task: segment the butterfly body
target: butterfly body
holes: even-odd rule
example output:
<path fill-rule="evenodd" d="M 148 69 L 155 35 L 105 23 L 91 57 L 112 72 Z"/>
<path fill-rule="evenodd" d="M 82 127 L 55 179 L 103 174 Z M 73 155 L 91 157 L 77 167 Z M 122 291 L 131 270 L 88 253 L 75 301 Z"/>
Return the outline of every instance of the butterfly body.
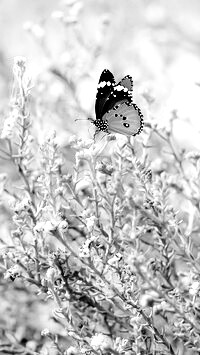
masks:
<path fill-rule="evenodd" d="M 95 120 L 91 119 L 90 120 L 96 127 L 97 131 L 102 131 L 106 133 L 119 133 L 130 136 L 138 134 L 142 131 L 143 127 L 143 116 L 140 110 L 137 105 L 132 102 L 132 91 L 133 83 L 132 78 L 128 75 L 123 78 L 117 85 L 113 75 L 109 70 L 104 70 L 101 75 L 99 81 L 96 98 L 95 108 L 96 118 Z"/>

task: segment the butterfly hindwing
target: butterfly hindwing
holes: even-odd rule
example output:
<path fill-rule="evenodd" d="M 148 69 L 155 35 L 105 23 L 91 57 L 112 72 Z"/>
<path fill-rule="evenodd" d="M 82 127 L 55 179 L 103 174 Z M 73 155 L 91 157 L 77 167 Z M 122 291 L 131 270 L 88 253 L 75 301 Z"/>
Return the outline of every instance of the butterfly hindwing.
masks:
<path fill-rule="evenodd" d="M 130 91 L 132 91 L 133 87 L 133 81 L 131 76 L 129 75 L 126 76 L 117 84 L 123 86 L 129 90 Z"/>
<path fill-rule="evenodd" d="M 143 116 L 139 108 L 133 103 L 129 103 L 125 102 L 116 106 L 104 115 L 103 120 L 107 121 L 108 127 L 108 132 L 113 132 L 123 134 L 129 136 L 133 136 L 138 134 L 142 131 L 143 127 Z"/>
<path fill-rule="evenodd" d="M 96 118 L 98 119 L 102 117 L 105 112 L 106 114 L 105 104 L 109 97 L 112 91 L 115 84 L 115 80 L 113 75 L 109 70 L 105 69 L 102 73 L 100 77 L 97 89 L 96 99 L 95 108 Z"/>

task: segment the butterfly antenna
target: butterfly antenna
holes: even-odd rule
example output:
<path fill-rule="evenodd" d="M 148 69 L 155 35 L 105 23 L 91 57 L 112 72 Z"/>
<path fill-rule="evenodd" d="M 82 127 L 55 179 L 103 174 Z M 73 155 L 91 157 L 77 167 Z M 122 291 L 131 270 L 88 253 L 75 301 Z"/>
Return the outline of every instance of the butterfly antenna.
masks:
<path fill-rule="evenodd" d="M 76 119 L 73 121 L 77 122 L 75 121 L 80 121 L 81 120 L 82 121 L 87 120 L 89 119 Z"/>

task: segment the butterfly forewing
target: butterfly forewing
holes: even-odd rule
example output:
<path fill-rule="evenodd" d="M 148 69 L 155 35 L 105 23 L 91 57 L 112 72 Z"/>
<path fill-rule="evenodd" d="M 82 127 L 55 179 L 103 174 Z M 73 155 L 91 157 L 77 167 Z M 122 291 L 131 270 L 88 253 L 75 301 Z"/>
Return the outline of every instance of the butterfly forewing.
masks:
<path fill-rule="evenodd" d="M 114 107 L 117 103 L 130 102 L 132 101 L 132 96 L 131 92 L 132 86 L 132 79 L 129 75 L 125 77 L 116 85 L 113 74 L 109 70 L 105 69 L 102 73 L 100 77 L 98 86 L 97 91 L 95 109 L 97 119 L 101 119 L 105 113 Z"/>
<path fill-rule="evenodd" d="M 106 111 L 105 105 L 112 91 L 115 84 L 115 80 L 113 74 L 107 69 L 103 71 L 100 77 L 97 89 L 96 99 L 95 108 L 96 118 L 99 119 L 103 116 Z"/>
<path fill-rule="evenodd" d="M 124 102 L 131 103 L 132 101 L 132 95 L 130 90 L 128 90 L 128 88 L 123 86 L 123 85 L 118 84 L 113 87 L 113 91 L 110 94 L 106 102 L 104 107 L 105 109 L 105 113 L 107 112 L 115 106 L 117 105 L 115 104 L 120 104 Z"/>
<path fill-rule="evenodd" d="M 108 131 L 123 134 L 129 136 L 133 136 L 138 134 L 142 131 L 143 127 L 143 116 L 139 108 L 133 103 L 131 104 L 126 102 L 116 106 L 104 115 L 103 120 L 106 120 L 108 123 Z"/>
<path fill-rule="evenodd" d="M 110 95 L 106 106 L 107 110 L 107 111 L 114 107 L 117 104 L 121 104 L 124 102 L 131 103 L 132 101 L 132 95 L 133 81 L 131 76 L 130 75 L 126 75 L 118 84 L 116 84 L 113 89 L 113 94 Z"/>

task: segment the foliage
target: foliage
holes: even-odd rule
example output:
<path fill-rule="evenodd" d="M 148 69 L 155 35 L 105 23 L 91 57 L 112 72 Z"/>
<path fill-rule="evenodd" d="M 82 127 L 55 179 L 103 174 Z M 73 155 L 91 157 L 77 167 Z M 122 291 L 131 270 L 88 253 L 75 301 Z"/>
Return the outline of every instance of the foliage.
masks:
<path fill-rule="evenodd" d="M 198 240 L 200 199 L 199 192 L 199 154 L 180 151 L 175 146 L 173 136 L 173 124 L 177 117 L 173 114 L 168 128 L 162 128 L 147 122 L 143 136 L 145 142 L 139 159 L 136 155 L 136 143 L 128 139 L 121 146 L 111 134 L 98 142 L 72 137 L 70 145 L 77 150 L 73 174 L 65 173 L 65 164 L 55 134 L 50 134 L 42 145 L 38 146 L 31 134 L 31 120 L 29 110 L 30 81 L 27 77 L 25 58 L 16 58 L 14 67 L 15 83 L 10 114 L 5 122 L 1 137 L 6 147 L 1 151 L 2 157 L 12 161 L 20 178 L 15 184 L 5 174 L 1 173 L 1 208 L 9 211 L 11 231 L 8 240 L 1 239 L 1 289 L 6 299 L 17 305 L 11 311 L 5 306 L 7 311 L 2 328 L 1 353 L 40 354 L 176 354 L 195 354 L 200 352 L 199 306 L 200 302 L 199 263 L 199 244 Z M 153 157 L 150 164 L 148 143 L 153 135 L 165 148 L 170 159 L 161 153 L 160 159 Z M 43 307 L 54 325 L 50 328 L 40 329 L 40 316 L 35 318 L 34 313 L 38 308 L 41 315 Z M 111 145 L 114 152 L 110 155 L 105 153 Z M 20 325 L 24 322 L 24 328 L 20 337 Z"/>

